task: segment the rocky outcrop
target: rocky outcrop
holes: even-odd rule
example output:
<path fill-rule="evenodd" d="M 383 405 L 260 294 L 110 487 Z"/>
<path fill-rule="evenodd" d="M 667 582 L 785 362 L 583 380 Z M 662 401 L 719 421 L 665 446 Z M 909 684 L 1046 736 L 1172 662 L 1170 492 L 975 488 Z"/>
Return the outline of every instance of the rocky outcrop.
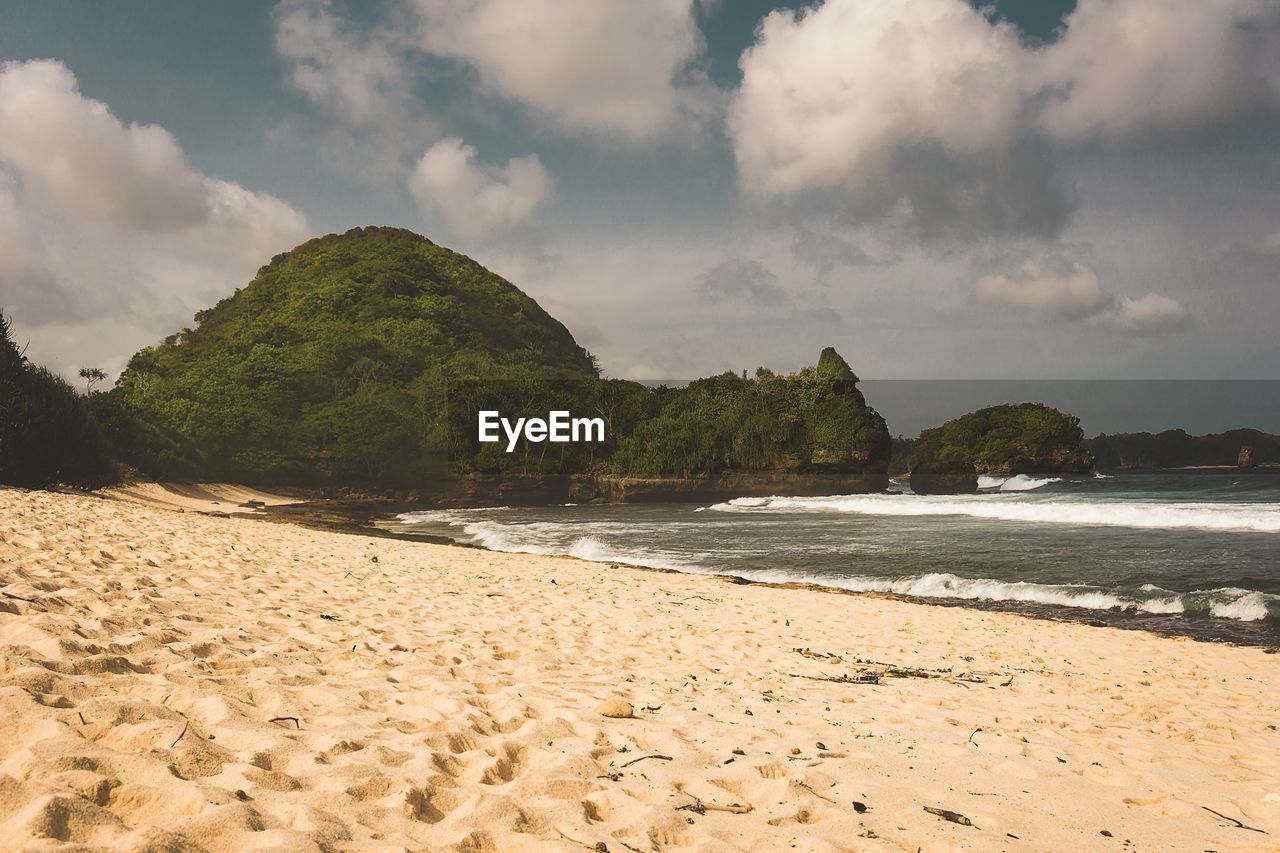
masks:
<path fill-rule="evenodd" d="M 1031 476 L 1057 476 L 1089 473 L 1096 467 L 1093 455 L 1081 448 L 1071 448 L 1044 455 L 1019 457 L 1009 460 L 975 465 L 978 474 L 997 476 L 1015 476 L 1021 474 Z"/>
<path fill-rule="evenodd" d="M 469 475 L 447 478 L 422 489 L 388 492 L 369 497 L 409 504 L 441 507 L 532 506 L 573 503 L 717 502 L 739 497 L 762 497 L 780 494 L 802 496 L 880 492 L 888 487 L 888 477 L 880 473 L 792 472 L 723 472 L 703 477 L 677 478 L 646 478 L 616 477 L 584 474 L 569 476 L 511 476 Z M 348 494 L 347 499 L 361 496 Z"/>
<path fill-rule="evenodd" d="M 977 491 L 977 475 L 1012 476 L 1019 475 L 1060 477 L 1087 473 L 1094 468 L 1094 456 L 1081 446 L 1083 437 L 1078 418 L 1041 404 L 1024 403 L 989 407 L 946 422 L 940 427 L 923 431 L 913 447 L 910 480 L 912 490 L 920 494 L 951 494 Z"/>
<path fill-rule="evenodd" d="M 773 495 L 806 496 L 882 492 L 888 487 L 888 476 L 882 472 L 860 473 L 816 472 L 723 472 L 705 477 L 691 478 L 643 478 L 585 477 L 576 479 L 574 495 L 569 499 L 574 502 L 624 503 L 721 501 L 739 497 L 764 497 Z"/>
<path fill-rule="evenodd" d="M 1246 445 L 1241 447 L 1237 459 L 1237 467 L 1242 468 L 1251 468 L 1256 467 L 1256 461 L 1254 457 L 1253 447 Z"/>
<path fill-rule="evenodd" d="M 948 462 L 932 461 L 913 468 L 908 479 L 909 487 L 917 494 L 923 495 L 976 493 L 978 489 L 978 474 L 972 463 L 962 460 L 953 460 Z"/>

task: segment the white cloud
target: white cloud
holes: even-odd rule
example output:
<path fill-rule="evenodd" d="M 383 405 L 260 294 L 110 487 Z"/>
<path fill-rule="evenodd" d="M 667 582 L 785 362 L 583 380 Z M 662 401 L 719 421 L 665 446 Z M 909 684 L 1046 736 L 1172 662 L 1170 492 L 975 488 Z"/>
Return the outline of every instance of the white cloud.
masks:
<path fill-rule="evenodd" d="M 274 254 L 303 240 L 309 232 L 305 216 L 280 199 L 204 174 L 191 165 L 175 138 L 159 126 L 122 123 L 105 104 L 83 97 L 70 70 L 57 61 L 41 60 L 0 64 L 0 238 L 0 308 L 7 308 L 23 330 L 57 325 L 62 346 L 50 348 L 45 337 L 33 336 L 32 355 L 64 368 L 81 358 L 120 357 L 120 349 L 106 349 L 107 338 L 135 347 L 171 330 L 213 299 L 231 291 Z"/>
<path fill-rule="evenodd" d="M 1054 251 L 1043 255 L 1025 257 L 1009 271 L 984 275 L 975 282 L 974 291 L 979 300 L 1025 314 L 1048 319 L 1059 319 L 1115 333 L 1151 334 L 1183 328 L 1189 320 L 1189 314 L 1181 304 L 1164 295 L 1152 293 L 1136 298 L 1114 296 L 1103 289 L 1095 272 L 1061 252 Z"/>
<path fill-rule="evenodd" d="M 412 73 L 405 60 L 404 47 L 392 32 L 363 31 L 336 14 L 330 0 L 282 0 L 273 11 L 275 50 L 288 64 L 287 81 L 315 103 L 354 126 L 372 125 L 388 121 L 398 122 L 417 109 L 411 93 Z"/>
<path fill-rule="evenodd" d="M 812 8 L 773 11 L 760 25 L 755 43 L 741 57 L 743 81 L 731 104 L 728 125 L 743 189 L 755 199 L 796 203 L 807 195 L 835 205 L 846 221 L 906 224 L 924 237 L 970 237 L 1019 232 L 1051 236 L 1064 229 L 1075 205 L 1074 190 L 1062 183 L 1044 156 L 1050 146 L 1104 140 L 1121 144 L 1152 135 L 1178 133 L 1280 111 L 1280 5 L 1273 0 L 1081 0 L 1058 40 L 1040 49 L 1024 45 L 1012 25 L 990 18 L 967 0 L 825 0 Z"/>
<path fill-rule="evenodd" d="M 1125 333 L 1149 334 L 1183 328 L 1189 321 L 1189 314 L 1183 306 L 1171 298 L 1157 293 L 1149 293 L 1138 298 L 1122 297 L 1107 309 L 1089 318 L 1090 324 L 1111 331 Z"/>
<path fill-rule="evenodd" d="M 463 60 L 475 68 L 484 87 L 498 95 L 521 103 L 562 130 L 644 139 L 665 135 L 682 126 L 701 124 L 714 99 L 710 85 L 692 68 L 705 48 L 694 15 L 694 0 L 433 0 L 414 0 L 421 19 L 421 45 L 428 53 Z"/>
<path fill-rule="evenodd" d="M 281 0 L 272 13 L 275 51 L 286 64 L 286 81 L 336 123 L 317 129 L 295 118 L 284 121 L 271 132 L 275 139 L 301 147 L 314 147 L 333 169 L 373 184 L 401 183 L 407 172 L 405 158 L 439 135 L 439 124 L 414 90 L 420 80 L 412 39 L 402 29 L 358 26 L 340 15 L 331 0 Z"/>
<path fill-rule="evenodd" d="M 742 55 L 743 81 L 730 109 L 729 127 L 743 187 L 756 198 L 791 199 L 810 191 L 834 193 L 853 219 L 899 219 L 929 235 L 1010 231 L 1054 232 L 1063 225 L 1072 206 L 1070 196 L 1040 158 L 1021 141 L 1023 98 L 1020 76 L 1027 57 L 1011 24 L 994 23 L 962 0 L 829 0 L 813 9 L 772 12 L 760 25 L 757 42 Z"/>
<path fill-rule="evenodd" d="M 877 173 L 893 169 L 896 151 L 906 142 L 935 143 L 948 153 L 963 155 L 1003 148 L 1013 140 L 1019 100 L 1016 78 L 1019 50 L 1016 32 L 1008 25 L 992 26 L 977 10 L 957 0 L 903 0 L 893 3 L 830 0 L 818 7 L 797 12 L 775 10 L 761 22 L 757 41 L 742 56 L 743 81 L 732 111 L 731 123 L 739 164 L 751 188 L 764 193 L 787 195 L 824 185 L 834 177 L 855 184 L 872 184 Z"/>
<path fill-rule="evenodd" d="M 1043 258 L 1027 259 L 1012 272 L 991 274 L 980 277 L 975 284 L 975 291 L 980 300 L 1005 306 L 1019 311 L 1050 316 L 1061 316 L 1079 320 L 1095 314 L 1109 304 L 1110 299 L 1102 290 L 1097 276 L 1093 271 L 1062 255 L 1052 255 Z"/>
<path fill-rule="evenodd" d="M 0 65 L 0 160 L 22 174 L 27 192 L 80 218 L 117 222 L 148 229 L 169 230 L 201 221 L 208 213 L 207 200 L 202 191 L 202 177 L 190 167 L 172 135 L 155 125 L 125 125 L 109 113 L 105 105 L 82 98 L 72 73 L 58 61 L 35 61 Z"/>
<path fill-rule="evenodd" d="M 465 236 L 477 236 L 496 229 L 515 225 L 528 221 L 536 208 L 552 196 L 552 180 L 536 155 L 510 159 L 504 168 L 476 162 L 476 149 L 457 138 L 446 138 L 436 143 L 422 155 L 415 168 L 410 183 L 411 192 L 425 213 L 438 209 L 454 230 Z"/>
<path fill-rule="evenodd" d="M 1083 0 L 1068 17 L 1063 37 L 1039 53 L 1031 81 L 1051 92 L 1041 117 L 1041 127 L 1055 139 L 1077 141 L 1100 137 L 1112 141 L 1128 141 L 1155 131 L 1174 131 L 1222 123 L 1280 107 L 1280 6 L 1272 0 L 1195 0 L 1186 3 L 1163 0 Z"/>

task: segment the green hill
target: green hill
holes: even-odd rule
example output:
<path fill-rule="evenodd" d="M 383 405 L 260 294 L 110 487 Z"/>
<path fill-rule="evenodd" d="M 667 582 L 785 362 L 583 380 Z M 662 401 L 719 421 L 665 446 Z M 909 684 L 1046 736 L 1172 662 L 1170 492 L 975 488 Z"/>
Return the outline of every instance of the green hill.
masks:
<path fill-rule="evenodd" d="M 650 389 L 636 383 L 601 378 L 591 355 L 529 296 L 472 260 L 405 230 L 370 227 L 315 239 L 273 259 L 246 287 L 196 317 L 196 325 L 136 354 L 100 408 L 109 415 L 118 458 L 149 476 L 165 476 L 145 462 L 162 446 L 165 471 L 180 468 L 183 446 L 197 475 L 274 486 L 355 486 L 422 494 L 439 492 L 447 475 L 463 475 L 482 492 L 467 499 L 502 498 L 518 477 L 543 482 L 584 474 L 602 478 L 670 478 L 696 480 L 732 473 L 773 471 L 867 476 L 856 482 L 879 483 L 890 446 L 884 421 L 865 403 L 852 370 L 834 350 L 823 351 L 818 366 L 784 378 L 762 369 L 754 379 L 730 375 L 701 380 L 685 388 Z M 494 409 L 507 419 L 545 417 L 552 409 L 605 420 L 606 441 L 597 443 L 521 443 L 510 453 L 502 443 L 479 442 L 476 413 Z"/>
<path fill-rule="evenodd" d="M 609 466 L 613 473 L 629 477 L 700 476 L 726 471 L 788 471 L 839 474 L 886 474 L 891 444 L 885 420 L 865 402 L 852 369 L 833 348 L 823 349 L 817 365 L 783 377 L 761 367 L 753 379 L 731 373 L 696 381 L 680 389 L 659 389 L 655 412 L 622 441 Z"/>
<path fill-rule="evenodd" d="M 196 325 L 134 355 L 114 392 L 146 418 L 189 437 L 202 452 L 207 475 L 261 481 L 304 484 L 328 479 L 413 482 L 438 471 L 444 457 L 442 416 L 448 379 L 554 376 L 596 379 L 593 358 L 575 342 L 568 330 L 512 284 L 467 258 L 404 229 L 369 227 L 314 239 L 270 261 L 247 286 L 195 317 Z"/>

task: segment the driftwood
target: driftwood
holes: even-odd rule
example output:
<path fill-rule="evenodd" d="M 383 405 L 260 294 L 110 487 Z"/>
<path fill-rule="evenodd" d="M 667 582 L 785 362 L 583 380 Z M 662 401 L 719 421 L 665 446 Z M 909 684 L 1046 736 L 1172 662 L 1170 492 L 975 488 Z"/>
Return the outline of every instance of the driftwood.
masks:
<path fill-rule="evenodd" d="M 796 785 L 807 791 L 815 796 L 832 804 L 838 805 L 837 801 L 817 791 L 810 785 L 802 781 L 796 781 Z"/>
<path fill-rule="evenodd" d="M 188 730 L 189 726 L 189 720 L 185 720 L 184 725 L 181 731 L 171 744 L 170 747 L 171 748 L 175 747 L 180 740 L 181 740 Z"/>
<path fill-rule="evenodd" d="M 973 827 L 975 826 L 969 818 L 959 813 L 944 809 L 927 806 L 923 806 L 924 811 L 942 818 L 946 820 L 960 825 Z"/>
<path fill-rule="evenodd" d="M 557 827 L 552 824 L 552 829 L 554 829 L 561 838 L 584 849 L 595 851 L 599 853 L 608 853 L 608 848 L 603 841 L 592 845 L 574 838 L 566 834 Z"/>
<path fill-rule="evenodd" d="M 298 717 L 294 716 L 279 716 L 268 719 L 270 720 L 267 721 L 272 723 L 286 721 L 294 721 L 296 728 L 300 729 L 300 721 Z"/>
<path fill-rule="evenodd" d="M 903 666 L 887 662 L 854 658 L 850 659 L 831 653 L 819 652 L 806 648 L 792 648 L 793 652 L 807 658 L 832 663 L 846 663 L 862 667 L 863 671 L 852 675 L 846 674 L 839 677 L 821 677 L 793 675 L 797 677 L 841 683 L 876 684 L 887 678 L 907 678 L 942 679 L 964 686 L 968 683 L 985 684 L 989 678 L 1003 673 L 981 673 L 969 671 L 956 672 L 950 668 L 937 669 Z M 999 685 L 1006 687 L 1011 685 L 1014 677 L 1010 676 Z"/>
<path fill-rule="evenodd" d="M 1236 819 L 1223 814 L 1206 806 L 1202 806 L 1201 808 L 1239 828 L 1264 834 L 1270 834 L 1262 829 L 1246 825 Z"/>
<path fill-rule="evenodd" d="M 882 677 L 876 673 L 865 673 L 853 676 L 847 674 L 839 676 L 814 676 L 792 673 L 791 677 L 800 678 L 808 680 L 847 684 L 860 684 L 879 685 Z"/>
<path fill-rule="evenodd" d="M 688 810 L 704 816 L 709 811 L 722 812 L 734 814 L 745 814 L 753 811 L 753 806 L 749 804 L 744 805 L 736 803 L 725 805 L 704 802 L 695 796 L 684 792 L 696 802 L 676 807 L 676 810 Z"/>
<path fill-rule="evenodd" d="M 633 759 L 619 766 L 625 768 L 644 760 L 649 759 L 654 759 L 666 761 L 671 761 L 674 759 L 670 756 L 661 754 L 649 754 Z"/>

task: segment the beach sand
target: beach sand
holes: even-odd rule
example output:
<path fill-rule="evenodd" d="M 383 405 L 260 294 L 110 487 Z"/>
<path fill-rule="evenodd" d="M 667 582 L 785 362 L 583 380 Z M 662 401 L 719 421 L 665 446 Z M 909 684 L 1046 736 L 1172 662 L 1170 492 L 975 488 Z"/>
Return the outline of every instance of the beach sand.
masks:
<path fill-rule="evenodd" d="M 1280 849 L 1280 655 L 1240 648 L 1001 614 L 590 563 L 317 531 L 256 518 L 222 518 L 103 498 L 0 489 L 0 849 L 97 847 L 148 850 L 350 849 L 569 850 L 1223 850 Z M 830 680 L 886 667 L 950 670 L 950 677 L 885 677 L 877 684 Z M 603 717 L 608 699 L 630 703 L 634 718 Z"/>

